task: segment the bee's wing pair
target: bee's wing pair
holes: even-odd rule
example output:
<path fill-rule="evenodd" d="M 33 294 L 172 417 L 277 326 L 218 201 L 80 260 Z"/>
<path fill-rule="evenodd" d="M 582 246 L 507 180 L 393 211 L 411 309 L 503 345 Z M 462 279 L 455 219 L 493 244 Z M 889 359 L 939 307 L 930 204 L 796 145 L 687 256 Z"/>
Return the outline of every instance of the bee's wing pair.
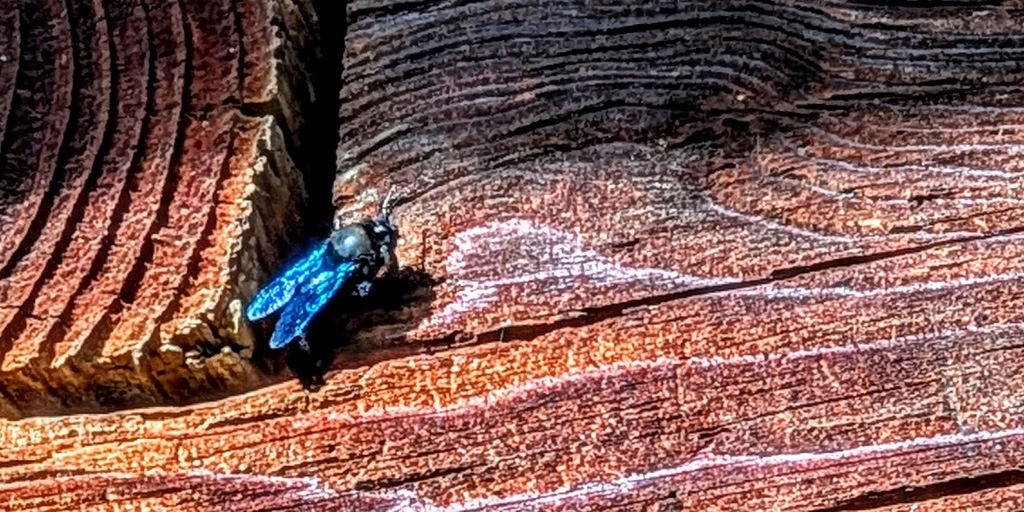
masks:
<path fill-rule="evenodd" d="M 326 254 L 330 243 L 324 242 L 313 248 L 300 259 L 292 264 L 281 274 L 259 291 L 247 307 L 246 316 L 251 322 L 265 317 L 284 307 L 270 341 L 270 348 L 278 349 L 286 345 L 295 338 L 304 334 L 312 318 L 326 304 L 342 285 L 357 269 L 357 263 L 347 261 L 336 265 L 327 261 Z"/>

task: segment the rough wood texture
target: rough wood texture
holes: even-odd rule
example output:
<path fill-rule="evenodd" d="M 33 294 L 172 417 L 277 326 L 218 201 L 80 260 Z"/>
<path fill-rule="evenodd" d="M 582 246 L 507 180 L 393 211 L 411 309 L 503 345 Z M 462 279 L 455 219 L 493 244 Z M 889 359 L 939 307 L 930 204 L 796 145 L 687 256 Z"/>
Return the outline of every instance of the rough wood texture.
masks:
<path fill-rule="evenodd" d="M 406 199 L 396 212 L 404 237 L 400 261 L 439 283 L 401 298 L 402 307 L 360 317 L 350 325 L 356 336 L 319 392 L 306 394 L 294 381 L 199 406 L 0 422 L 0 502 L 15 508 L 59 509 L 79 500 L 97 509 L 137 507 L 214 510 L 244 502 L 251 511 L 287 507 L 332 510 L 946 510 L 959 507 L 1014 511 L 1024 480 L 1024 398 L 1021 181 L 1024 140 L 1024 12 L 1018 2 L 916 9 L 911 2 L 639 2 L 562 0 L 425 3 L 350 2 L 336 197 L 342 217 L 368 211 L 390 186 Z"/>
<path fill-rule="evenodd" d="M 310 44 L 303 24 L 316 22 L 309 7 L 282 0 L 164 2 L 147 0 L 28 0 L 0 7 L 0 115 L 3 145 L 0 149 L 0 375 L 0 416 L 99 410 L 177 401 L 255 386 L 264 380 L 248 362 L 254 342 L 240 319 L 240 297 L 252 294 L 255 283 L 277 264 L 275 257 L 286 227 L 294 224 L 294 200 L 301 198 L 301 180 L 284 151 L 287 135 L 300 129 L 301 112 L 310 102 L 301 73 L 294 47 Z"/>
<path fill-rule="evenodd" d="M 398 210 L 406 241 L 401 259 L 442 281 L 427 317 L 398 339 L 370 329 L 363 344 L 403 343 L 404 350 L 438 350 L 437 339 L 452 344 L 442 355 L 424 356 L 418 372 L 399 379 L 379 364 L 361 382 L 400 389 L 387 405 L 412 407 L 362 468 L 368 476 L 344 478 L 337 488 L 410 492 L 422 503 L 455 508 L 471 503 L 550 509 L 858 509 L 910 503 L 961 492 L 963 478 L 995 473 L 988 487 L 1010 487 L 1021 483 L 1021 262 L 1024 14 L 1019 5 L 917 9 L 836 3 L 697 2 L 678 5 L 601 2 L 494 2 L 440 5 L 351 3 L 337 197 L 344 216 L 361 191 L 394 186 L 413 199 Z"/>

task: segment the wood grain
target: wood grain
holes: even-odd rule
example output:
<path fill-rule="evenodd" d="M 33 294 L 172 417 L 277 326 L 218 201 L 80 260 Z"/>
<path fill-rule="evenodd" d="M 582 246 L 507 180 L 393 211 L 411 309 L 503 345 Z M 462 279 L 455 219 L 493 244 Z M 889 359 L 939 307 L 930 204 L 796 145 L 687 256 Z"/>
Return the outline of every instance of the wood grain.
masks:
<path fill-rule="evenodd" d="M 16 53 L 0 71 L 13 97 L 4 130 L 3 240 L 0 278 L 0 415 L 8 417 L 57 412 L 90 411 L 181 401 L 254 386 L 267 380 L 249 364 L 253 341 L 247 327 L 239 323 L 238 296 L 253 293 L 254 283 L 272 269 L 301 195 L 301 178 L 284 150 L 311 98 L 291 91 L 308 89 L 300 75 L 282 73 L 284 67 L 298 69 L 296 52 L 283 44 L 288 32 L 273 27 L 296 27 L 307 7 L 285 2 L 156 2 L 136 0 L 77 0 L 70 2 L 23 2 L 5 11 L 5 36 Z M 293 46 L 310 43 L 301 37 Z"/>
<path fill-rule="evenodd" d="M 423 397 L 394 405 L 444 409 L 446 419 L 411 419 L 396 439 L 430 431 L 410 444 L 444 452 L 426 461 L 380 440 L 407 468 L 380 467 L 381 454 L 366 463 L 376 480 L 363 488 L 347 478 L 341 488 L 408 490 L 441 507 L 478 503 L 544 509 L 668 508 L 729 509 L 854 507 L 871 492 L 899 502 L 901 487 L 938 486 L 967 476 L 1014 471 L 1019 464 L 1020 182 L 1024 16 L 1019 5 L 924 10 L 843 3 L 692 2 L 674 9 L 657 3 L 503 2 L 444 4 L 351 3 L 336 196 L 342 217 L 369 209 L 373 192 L 395 186 L 409 201 L 397 209 L 405 240 L 400 259 L 440 281 L 426 317 L 396 335 L 387 326 L 362 330 L 362 350 L 394 348 L 434 361 L 430 375 L 391 377 L 374 365 L 363 381 L 382 380 Z M 503 410 L 492 397 L 508 394 L 524 401 Z"/>
<path fill-rule="evenodd" d="M 380 308 L 355 317 L 345 328 L 352 336 L 319 392 L 308 392 L 291 380 L 211 403 L 0 423 L 0 501 L 15 509 L 59 510 L 75 502 L 100 511 L 130 508 L 219 510 L 231 505 L 250 510 L 884 510 L 1017 509 L 1024 478 L 1022 264 L 1021 151 L 1024 146 L 1024 8 L 1017 2 L 939 3 L 706 1 L 667 5 L 653 2 L 503 0 L 476 2 L 349 2 L 335 200 L 342 220 L 368 213 L 387 189 L 396 188 L 401 265 L 436 284 L 410 290 L 381 282 Z M 150 278 L 179 288 L 183 325 L 238 274 L 213 244 L 192 267 L 201 277 L 185 285 L 169 269 Z M 234 135 L 193 154 L 217 162 L 246 146 L 236 118 L 209 117 L 209 129 Z M 132 295 L 156 309 L 175 296 L 154 285 Z M 140 317 L 104 332 L 144 333 L 148 319 Z M 187 237 L 162 249 L 172 258 L 198 242 Z M 175 242 L 190 221 L 166 219 Z M 214 81 L 231 70 L 195 64 Z M 184 374 L 172 389 L 201 387 Z M 285 231 L 279 215 L 255 216 Z M 274 253 L 252 249 L 238 258 Z M 196 180 L 196 198 L 209 189 Z M 185 208 L 204 207 L 183 196 Z"/>

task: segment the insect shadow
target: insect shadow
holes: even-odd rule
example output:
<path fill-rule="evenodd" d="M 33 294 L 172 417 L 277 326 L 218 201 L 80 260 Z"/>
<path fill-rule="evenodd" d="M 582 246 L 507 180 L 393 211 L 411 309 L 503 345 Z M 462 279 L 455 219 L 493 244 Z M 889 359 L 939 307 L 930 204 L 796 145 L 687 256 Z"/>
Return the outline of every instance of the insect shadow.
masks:
<path fill-rule="evenodd" d="M 323 385 L 325 375 L 331 368 L 339 349 L 351 347 L 356 332 L 382 326 L 413 326 L 430 314 L 430 306 L 435 296 L 433 288 L 438 282 L 428 274 L 414 269 L 404 268 L 395 273 L 380 277 L 367 296 L 359 296 L 355 289 L 356 283 L 347 283 L 339 291 L 312 320 L 307 331 L 305 346 L 295 343 L 288 345 L 284 351 L 283 362 L 307 390 L 315 390 Z M 261 344 L 254 354 L 272 373 L 280 370 L 280 352 Z M 273 329 L 273 322 L 260 322 L 258 329 L 263 338 Z"/>

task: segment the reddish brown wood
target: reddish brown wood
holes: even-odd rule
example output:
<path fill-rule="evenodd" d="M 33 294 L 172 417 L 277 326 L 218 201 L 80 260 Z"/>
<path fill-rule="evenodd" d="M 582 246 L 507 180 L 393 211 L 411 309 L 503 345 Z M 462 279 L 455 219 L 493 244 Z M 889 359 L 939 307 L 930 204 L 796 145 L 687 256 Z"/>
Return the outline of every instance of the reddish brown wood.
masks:
<path fill-rule="evenodd" d="M 6 0 L 1 5 L 6 8 L 0 18 L 0 43 L 5 49 L 0 55 L 0 83 L 9 84 L 14 84 L 16 80 L 21 48 L 20 41 L 21 37 L 20 30 L 20 23 L 17 10 L 13 9 L 14 0 Z M 3 141 L 15 91 L 15 87 L 5 87 L 0 93 L 0 142 Z"/>
<path fill-rule="evenodd" d="M 23 35 L 19 41 L 25 50 L 20 52 L 16 78 L 4 88 L 13 90 L 0 158 L 0 222 L 5 228 L 0 238 L 0 268 L 8 268 L 34 221 L 38 210 L 46 206 L 45 192 L 55 172 L 58 149 L 68 121 L 68 111 L 71 95 L 72 64 L 68 56 L 71 50 L 67 13 L 62 2 L 42 0 L 37 2 L 28 2 L 21 6 L 21 18 L 17 28 Z"/>
<path fill-rule="evenodd" d="M 117 510 L 134 507 L 150 510 L 181 509 L 199 509 L 220 510 L 241 508 L 245 510 L 314 510 L 326 512 L 360 510 L 402 510 L 410 502 L 409 498 L 400 496 L 385 498 L 356 493 L 341 494 L 331 491 L 312 479 L 296 479 L 242 475 L 225 475 L 201 471 L 185 474 L 163 474 L 71 477 L 46 480 L 40 485 L 13 484 L 4 486 L 4 491 L 18 497 L 6 503 L 11 510 L 63 511 L 68 509 Z"/>
<path fill-rule="evenodd" d="M 288 381 L 217 401 L 185 406 L 0 422 L 0 501 L 15 509 L 61 509 L 80 502 L 91 508 L 393 510 L 926 510 L 1018 508 L 1024 454 L 1021 253 L 1021 150 L 1024 146 L 1024 12 L 1018 3 L 917 8 L 899 3 L 709 1 L 670 5 L 566 0 L 562 2 L 349 3 L 336 199 L 342 219 L 369 212 L 387 189 L 396 188 L 405 280 L 425 273 L 437 283 L 404 293 L 394 282 L 380 309 L 349 322 L 353 338 L 317 393 Z M 139 272 L 122 316 L 105 309 L 85 344 L 55 343 L 53 356 L 68 354 L 61 387 L 87 397 L 103 384 L 169 401 L 260 378 L 243 359 L 253 342 L 238 317 L 242 303 L 275 265 L 275 243 L 293 222 L 283 132 L 230 109 L 232 94 L 253 102 L 268 81 L 246 81 L 258 51 L 232 55 L 226 48 L 272 30 L 232 32 L 236 20 L 261 19 L 260 8 L 232 10 L 230 3 L 184 4 L 181 12 L 192 28 L 210 26 L 209 50 L 193 53 L 199 85 L 182 82 L 208 108 L 186 116 L 182 152 L 168 167 L 188 179 L 171 180 L 165 216 L 155 215 L 154 266 Z M 228 351 L 189 367 L 186 350 L 235 335 L 243 358 Z M 158 350 L 133 367 L 139 338 Z M 286 27 L 308 22 L 279 4 Z"/>
<path fill-rule="evenodd" d="M 295 53 L 309 38 L 302 36 L 289 48 L 280 48 L 286 32 L 272 30 L 279 22 L 302 29 L 294 19 L 304 8 L 289 2 L 162 2 L 135 0 L 69 2 L 70 12 L 20 4 L 13 22 L 32 8 L 31 22 L 54 33 L 21 30 L 32 37 L 65 42 L 64 46 L 24 38 L 14 47 L 24 55 L 51 52 L 17 82 L 17 90 L 45 92 L 33 81 L 64 83 L 72 99 L 51 109 L 67 118 L 67 136 L 47 136 L 25 112 L 27 99 L 16 100 L 6 125 L 7 138 L 20 133 L 25 154 L 48 155 L 47 143 L 55 145 L 50 172 L 19 164 L 16 150 L 3 153 L 20 179 L 32 177 L 36 192 L 4 194 L 12 213 L 25 220 L 5 223 L 4 235 L 21 250 L 1 252 L 10 262 L 0 275 L 0 390 L 3 416 L 106 409 L 189 400 L 230 389 L 243 389 L 264 381 L 248 363 L 252 342 L 246 326 L 239 324 L 238 296 L 252 293 L 253 281 L 270 269 L 301 188 L 297 171 L 284 152 L 286 141 L 277 120 L 296 119 L 311 99 L 290 92 L 304 89 L 301 76 L 281 72 L 301 62 Z M 37 97 L 18 92 L 14 97 L 55 102 L 60 94 Z M 257 247 L 266 254 L 264 263 L 248 253 Z M 273 195 L 259 192 L 268 186 L 281 189 Z M 31 222 L 38 227 L 19 231 Z"/>
<path fill-rule="evenodd" d="M 426 387 L 415 406 L 457 403 L 466 420 L 406 418 L 407 429 L 365 443 L 385 447 L 394 468 L 369 455 L 370 489 L 411 491 L 428 502 L 454 506 L 475 499 L 496 503 L 527 497 L 542 508 L 679 507 L 734 509 L 840 507 L 869 493 L 889 494 L 905 486 L 940 486 L 966 476 L 1014 470 L 1020 463 L 1019 381 L 1021 144 L 1024 15 L 1016 3 L 973 11 L 814 3 L 696 2 L 682 9 L 622 2 L 495 3 L 436 6 L 355 2 L 350 5 L 337 196 L 342 216 L 368 211 L 376 194 L 393 186 L 411 200 L 397 210 L 405 238 L 401 261 L 442 281 L 425 317 L 397 336 L 388 328 L 362 330 L 361 349 L 398 345 L 404 354 L 447 351 L 425 358 L 436 373 L 414 377 Z M 416 390 L 406 379 L 380 376 L 377 364 L 364 379 Z M 529 404 L 502 410 L 489 397 L 509 393 Z M 406 453 L 389 441 L 413 438 Z M 414 455 L 429 445 L 436 457 Z"/>

